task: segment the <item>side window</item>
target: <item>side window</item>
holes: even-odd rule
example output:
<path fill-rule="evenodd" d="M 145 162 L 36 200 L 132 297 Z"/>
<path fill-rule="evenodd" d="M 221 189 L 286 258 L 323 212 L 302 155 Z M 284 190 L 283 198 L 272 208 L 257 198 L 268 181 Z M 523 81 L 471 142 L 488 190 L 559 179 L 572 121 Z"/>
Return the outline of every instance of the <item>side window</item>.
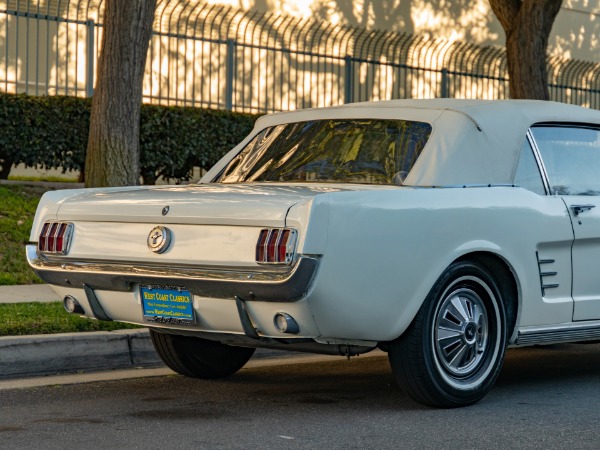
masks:
<path fill-rule="evenodd" d="M 516 169 L 513 183 L 524 188 L 540 195 L 544 195 L 546 194 L 541 174 L 528 139 L 525 139 L 520 154 Z"/>
<path fill-rule="evenodd" d="M 547 125 L 537 125 L 531 129 L 546 169 L 552 194 L 559 195 L 600 195 L 600 130 L 574 125 L 566 125 L 551 124 Z"/>

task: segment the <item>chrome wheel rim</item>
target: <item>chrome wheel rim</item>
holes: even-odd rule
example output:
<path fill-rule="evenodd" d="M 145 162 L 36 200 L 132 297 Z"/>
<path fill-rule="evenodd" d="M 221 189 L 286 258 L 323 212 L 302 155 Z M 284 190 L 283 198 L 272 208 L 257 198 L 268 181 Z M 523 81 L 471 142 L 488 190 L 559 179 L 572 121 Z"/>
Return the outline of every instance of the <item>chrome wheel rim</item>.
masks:
<path fill-rule="evenodd" d="M 435 317 L 434 336 L 436 358 L 445 372 L 453 378 L 466 378 L 478 370 L 485 358 L 489 343 L 489 326 L 487 312 L 484 302 L 478 293 L 467 287 L 461 287 L 448 294 L 441 304 Z"/>

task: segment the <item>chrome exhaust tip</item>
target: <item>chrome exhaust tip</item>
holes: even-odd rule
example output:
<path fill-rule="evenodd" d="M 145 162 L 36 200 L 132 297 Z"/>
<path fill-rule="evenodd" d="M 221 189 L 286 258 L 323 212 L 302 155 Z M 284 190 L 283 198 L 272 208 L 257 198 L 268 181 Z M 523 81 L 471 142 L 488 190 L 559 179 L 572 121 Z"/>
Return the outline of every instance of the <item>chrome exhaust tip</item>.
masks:
<path fill-rule="evenodd" d="M 73 296 L 69 295 L 68 295 L 64 297 L 63 302 L 63 306 L 66 312 L 73 314 L 83 315 L 85 312 L 83 308 L 79 303 Z"/>
<path fill-rule="evenodd" d="M 280 312 L 274 315 L 274 325 L 277 330 L 281 333 L 290 334 L 298 334 L 300 330 L 297 322 L 287 313 Z"/>

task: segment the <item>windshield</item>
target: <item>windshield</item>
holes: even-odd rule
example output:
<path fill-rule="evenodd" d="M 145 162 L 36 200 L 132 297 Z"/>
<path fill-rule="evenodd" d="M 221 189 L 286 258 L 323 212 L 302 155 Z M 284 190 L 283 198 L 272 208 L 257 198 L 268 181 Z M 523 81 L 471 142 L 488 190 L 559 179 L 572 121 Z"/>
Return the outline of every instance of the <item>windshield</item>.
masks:
<path fill-rule="evenodd" d="M 252 182 L 338 182 L 376 184 L 397 184 L 406 177 L 423 149 L 431 133 L 431 126 L 426 123 L 398 120 L 358 119 L 337 119 L 300 122 L 270 127 L 258 133 L 224 169 L 214 181 L 225 183 Z"/>

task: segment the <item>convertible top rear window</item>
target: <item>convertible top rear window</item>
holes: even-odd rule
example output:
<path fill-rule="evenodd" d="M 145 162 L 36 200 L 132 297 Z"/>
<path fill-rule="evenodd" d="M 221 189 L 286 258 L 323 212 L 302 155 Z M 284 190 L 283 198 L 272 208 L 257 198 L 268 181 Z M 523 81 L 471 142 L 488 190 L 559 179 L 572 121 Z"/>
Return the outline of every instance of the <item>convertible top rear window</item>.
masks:
<path fill-rule="evenodd" d="M 225 168 L 214 181 L 225 183 L 250 182 L 334 182 L 376 184 L 397 184 L 406 177 L 423 149 L 431 133 L 431 126 L 426 123 L 400 120 L 352 119 L 337 119 L 300 122 L 269 127 L 257 134 Z"/>

